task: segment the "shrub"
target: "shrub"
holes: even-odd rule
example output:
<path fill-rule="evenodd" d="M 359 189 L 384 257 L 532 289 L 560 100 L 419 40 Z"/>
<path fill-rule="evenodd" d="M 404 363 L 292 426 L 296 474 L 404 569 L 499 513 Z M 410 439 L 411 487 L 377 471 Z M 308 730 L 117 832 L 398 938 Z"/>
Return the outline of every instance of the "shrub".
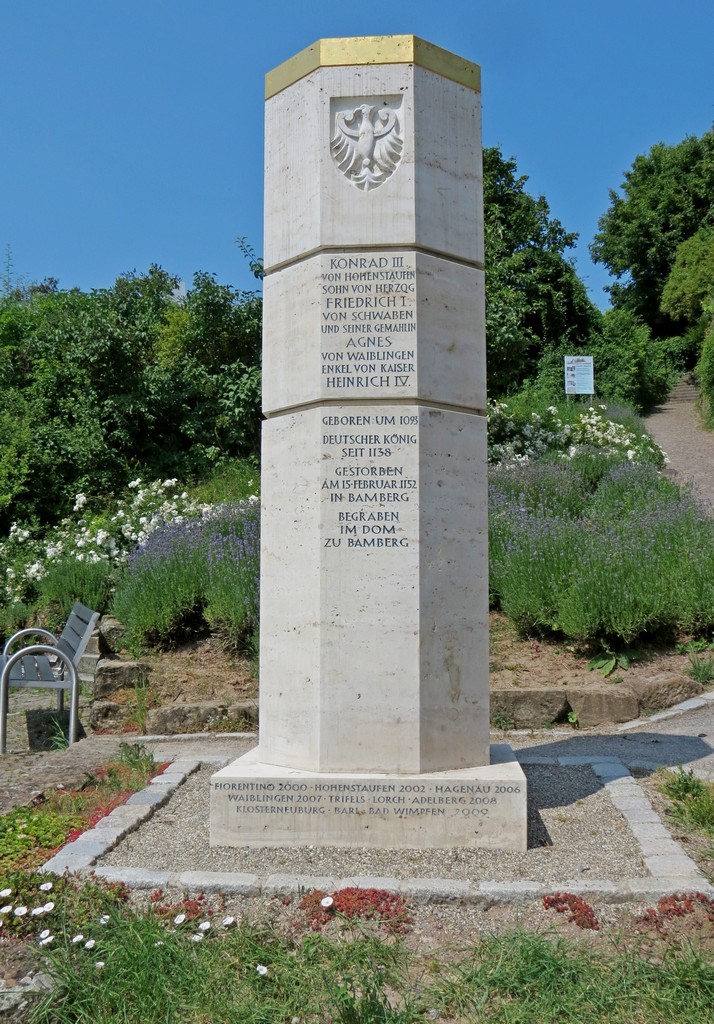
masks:
<path fill-rule="evenodd" d="M 511 470 L 497 469 L 490 474 L 490 581 L 492 602 L 499 605 L 523 632 L 553 630 L 579 640 L 631 641 L 640 634 L 669 628 L 698 631 L 714 623 L 714 523 L 696 503 L 650 467 L 621 463 L 603 477 L 590 497 L 579 504 L 572 499 L 577 492 L 558 464 L 541 462 Z M 575 458 L 568 463 L 569 473 L 576 474 L 580 468 Z M 591 480 L 583 480 L 579 495 L 587 495 Z M 543 482 L 552 473 L 551 485 Z"/>
<path fill-rule="evenodd" d="M 534 409 L 531 401 L 515 401 L 509 404 L 498 402 L 490 402 L 488 417 L 489 463 L 511 465 L 548 455 L 552 458 L 572 459 L 583 453 L 612 459 L 611 463 L 625 459 L 635 463 L 650 463 L 661 468 L 666 462 L 666 455 L 649 436 L 629 410 L 617 410 L 624 422 L 617 422 L 611 417 L 606 417 L 607 407 L 603 405 L 593 406 L 569 405 L 543 407 L 539 402 Z"/>
<path fill-rule="evenodd" d="M 669 354 L 666 344 L 651 337 L 649 328 L 633 314 L 626 310 L 611 309 L 604 314 L 602 320 L 602 337 L 591 347 L 594 360 L 597 392 L 608 400 L 620 399 L 630 403 L 640 411 L 644 411 L 665 399 L 676 379 L 678 367 Z"/>
<path fill-rule="evenodd" d="M 137 652 L 143 644 L 165 644 L 175 639 L 200 618 L 203 606 L 203 592 L 202 569 L 204 561 L 202 549 L 203 531 L 201 519 L 167 523 L 154 531 L 145 541 L 129 555 L 127 567 L 119 581 L 112 605 L 112 611 L 125 625 L 127 647 Z"/>
<path fill-rule="evenodd" d="M 128 485 L 129 493 L 102 511 L 91 511 L 85 493 L 75 495 L 74 515 L 66 518 L 55 528 L 39 539 L 32 528 L 13 524 L 6 539 L 0 542 L 0 575 L 5 581 L 0 590 L 0 606 L 26 601 L 34 604 L 45 589 L 49 601 L 71 602 L 81 598 L 81 593 L 102 593 L 113 571 L 124 563 L 130 548 L 145 541 L 154 529 L 167 522 L 198 515 L 206 508 L 179 488 L 176 478 L 146 484 L 138 477 Z M 95 571 L 82 567 L 91 565 L 105 567 Z M 44 578 L 50 573 L 55 577 L 44 585 Z M 77 592 L 73 590 L 72 579 L 76 580 Z M 61 567 L 56 574 L 53 567 Z"/>
<path fill-rule="evenodd" d="M 700 357 L 696 369 L 696 374 L 702 397 L 705 415 L 710 425 L 714 422 L 714 322 L 705 336 Z"/>
<path fill-rule="evenodd" d="M 67 556 L 51 564 L 38 585 L 40 604 L 51 628 L 65 625 L 75 601 L 80 601 L 86 606 L 101 613 L 105 611 L 109 600 L 112 581 L 112 565 L 107 561 L 88 562 L 78 560 L 73 556 Z"/>
<path fill-rule="evenodd" d="M 168 522 L 156 529 L 129 556 L 127 567 L 118 584 L 112 607 L 113 612 L 125 624 L 127 643 L 131 649 L 138 650 L 142 645 L 170 643 L 184 633 L 209 624 L 235 644 L 257 627 L 259 578 L 259 503 L 254 499 L 206 509 L 200 518 Z"/>
<path fill-rule="evenodd" d="M 231 647 L 237 646 L 251 630 L 256 629 L 259 621 L 260 536 L 260 510 L 257 501 L 243 505 L 237 515 L 235 506 L 227 505 L 217 506 L 210 514 L 210 527 L 207 532 L 206 556 L 207 560 L 207 577 L 205 583 L 205 618 L 209 625 Z"/>

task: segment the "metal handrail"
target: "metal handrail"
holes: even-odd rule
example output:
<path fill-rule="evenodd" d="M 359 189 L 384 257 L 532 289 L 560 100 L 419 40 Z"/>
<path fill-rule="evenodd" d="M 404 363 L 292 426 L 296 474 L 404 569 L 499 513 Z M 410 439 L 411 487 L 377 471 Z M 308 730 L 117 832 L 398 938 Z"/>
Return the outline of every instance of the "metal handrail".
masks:
<path fill-rule="evenodd" d="M 63 685 L 62 681 L 57 680 L 59 690 L 70 688 L 70 712 L 69 735 L 70 743 L 76 742 L 78 729 L 78 710 L 79 692 L 77 672 L 73 663 L 67 654 L 60 649 L 48 644 L 38 644 L 23 649 L 10 656 L 3 666 L 0 675 L 0 755 L 4 755 L 6 751 L 7 717 L 10 676 L 11 669 L 24 658 L 40 654 L 47 654 L 56 656 L 69 670 L 70 679 L 68 685 Z"/>
<path fill-rule="evenodd" d="M 49 631 L 40 627 L 31 628 L 27 627 L 17 632 L 8 639 L 3 650 L 3 656 L 9 656 L 10 649 L 18 639 L 31 635 L 42 636 L 53 644 L 57 644 L 57 637 Z"/>

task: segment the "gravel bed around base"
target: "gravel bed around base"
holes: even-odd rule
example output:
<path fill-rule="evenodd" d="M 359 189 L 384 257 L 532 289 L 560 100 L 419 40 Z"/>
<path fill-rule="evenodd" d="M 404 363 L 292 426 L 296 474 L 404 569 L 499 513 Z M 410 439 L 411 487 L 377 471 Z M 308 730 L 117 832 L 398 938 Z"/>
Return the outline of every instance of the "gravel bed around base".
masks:
<path fill-rule="evenodd" d="M 497 851 L 454 849 L 436 850 L 392 849 L 380 850 L 307 847 L 266 849 L 209 847 L 209 784 L 216 767 L 208 765 L 195 773 L 153 817 L 98 861 L 99 865 L 206 872 L 238 872 L 265 876 L 276 872 L 344 878 L 356 875 L 405 878 L 440 878 L 472 881 L 525 879 L 559 885 L 565 880 L 583 878 L 614 880 L 648 875 L 639 847 L 624 817 L 617 811 L 587 765 L 561 767 L 536 765 L 524 767 L 528 779 L 529 849 L 525 854 Z"/>

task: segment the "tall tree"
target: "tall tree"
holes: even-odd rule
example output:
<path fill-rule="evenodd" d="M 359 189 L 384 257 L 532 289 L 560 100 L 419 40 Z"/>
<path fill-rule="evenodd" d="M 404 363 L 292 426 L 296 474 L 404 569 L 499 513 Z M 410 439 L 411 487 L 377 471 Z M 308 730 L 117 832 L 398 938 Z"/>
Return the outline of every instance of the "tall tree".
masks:
<path fill-rule="evenodd" d="M 679 246 L 703 227 L 714 226 L 714 128 L 699 138 L 691 136 L 674 146 L 657 143 L 648 154 L 637 156 L 618 192 L 610 190 L 610 206 L 599 222 L 599 229 L 591 246 L 592 259 L 605 265 L 618 280 L 608 288 L 615 308 L 629 310 L 641 318 L 658 337 L 672 335 L 687 326 L 686 322 L 677 322 L 661 308 L 662 294 L 675 262 Z"/>
<path fill-rule="evenodd" d="M 76 491 L 101 496 L 121 487 L 134 475 L 186 477 L 228 457 L 256 454 L 260 417 L 260 298 L 217 283 L 211 275 L 198 273 L 184 298 L 177 294 L 178 279 L 153 265 L 145 275 L 123 274 L 110 289 L 58 291 L 55 282 L 14 290 L 0 298 L 0 533 L 14 519 L 52 521 L 71 510 Z"/>
<path fill-rule="evenodd" d="M 489 394 L 499 396 L 515 389 L 526 379 L 534 375 L 542 352 L 557 344 L 576 350 L 585 344 L 599 324 L 599 315 L 565 252 L 574 245 L 577 235 L 566 231 L 560 222 L 551 216 L 547 200 L 542 196 L 535 198 L 526 191 L 527 176 L 518 175 L 515 159 L 503 159 L 498 148 L 484 149 L 484 202 L 486 258 L 486 326 Z"/>
<path fill-rule="evenodd" d="M 696 323 L 704 314 L 706 304 L 714 295 L 714 226 L 701 228 L 678 247 L 674 264 L 663 291 L 661 303 L 662 310 L 674 319 L 684 319 L 690 324 Z"/>

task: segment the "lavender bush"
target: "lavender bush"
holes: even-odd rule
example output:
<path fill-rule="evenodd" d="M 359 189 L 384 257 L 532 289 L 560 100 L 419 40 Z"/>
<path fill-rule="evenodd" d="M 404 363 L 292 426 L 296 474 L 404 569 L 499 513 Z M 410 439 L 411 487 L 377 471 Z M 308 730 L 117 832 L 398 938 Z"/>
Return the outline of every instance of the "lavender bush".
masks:
<path fill-rule="evenodd" d="M 223 504 L 215 507 L 206 515 L 207 533 L 206 555 L 207 559 L 207 572 L 204 615 L 210 627 L 231 647 L 237 646 L 246 635 L 257 630 L 259 618 L 260 556 L 260 509 L 257 500 L 236 505 Z"/>
<path fill-rule="evenodd" d="M 257 628 L 259 576 L 259 504 L 256 498 L 209 507 L 197 518 L 166 522 L 158 526 L 129 555 L 126 569 L 118 583 L 111 610 L 125 625 L 128 645 L 135 651 L 145 645 L 166 643 L 199 626 L 209 626 L 235 643 Z"/>
<path fill-rule="evenodd" d="M 608 470 L 589 495 L 586 480 L 577 488 L 578 467 L 574 459 L 566 467 L 540 462 L 510 470 L 498 468 L 491 472 L 490 492 L 491 601 L 502 608 L 524 632 L 552 630 L 580 640 L 631 641 L 642 634 L 665 629 L 695 631 L 714 626 L 714 519 L 692 498 L 650 467 L 624 462 Z"/>

